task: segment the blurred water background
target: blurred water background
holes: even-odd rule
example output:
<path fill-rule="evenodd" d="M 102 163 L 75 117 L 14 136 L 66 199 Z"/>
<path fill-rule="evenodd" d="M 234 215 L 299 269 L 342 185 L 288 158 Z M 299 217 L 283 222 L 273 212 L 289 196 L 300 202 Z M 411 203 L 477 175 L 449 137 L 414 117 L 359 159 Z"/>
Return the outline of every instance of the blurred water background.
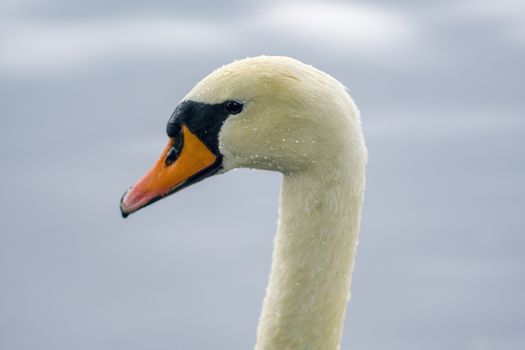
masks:
<path fill-rule="evenodd" d="M 525 8 L 520 0 L 400 1 L 335 2 L 315 1 L 125 1 L 3 0 L 0 7 L 0 348 L 5 350 L 116 349 L 252 349 L 270 264 L 272 239 L 276 226 L 280 174 L 243 169 L 209 179 L 122 221 L 117 207 L 122 192 L 149 168 L 166 142 L 165 124 L 174 107 L 196 82 L 216 68 L 235 59 L 264 54 L 291 56 L 324 70 L 345 83 L 360 108 L 369 151 L 368 181 L 361 236 L 342 349 L 427 349 L 517 350 L 525 348 L 525 229 L 525 118 Z"/>

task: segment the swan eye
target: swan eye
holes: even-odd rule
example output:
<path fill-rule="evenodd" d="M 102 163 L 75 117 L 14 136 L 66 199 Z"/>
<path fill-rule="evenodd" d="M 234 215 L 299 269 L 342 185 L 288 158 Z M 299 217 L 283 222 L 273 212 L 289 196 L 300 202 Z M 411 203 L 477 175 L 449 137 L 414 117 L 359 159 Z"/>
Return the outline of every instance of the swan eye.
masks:
<path fill-rule="evenodd" d="M 224 106 L 229 113 L 230 111 L 230 114 L 237 114 L 241 112 L 243 108 L 243 104 L 240 103 L 236 101 L 231 100 L 227 100 L 229 101 L 224 102 Z"/>

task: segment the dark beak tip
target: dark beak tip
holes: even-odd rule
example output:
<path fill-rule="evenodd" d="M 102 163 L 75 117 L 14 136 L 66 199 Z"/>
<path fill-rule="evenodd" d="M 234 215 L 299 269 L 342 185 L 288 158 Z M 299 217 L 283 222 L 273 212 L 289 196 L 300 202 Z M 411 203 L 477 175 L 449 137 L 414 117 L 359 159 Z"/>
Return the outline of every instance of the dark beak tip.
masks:
<path fill-rule="evenodd" d="M 131 213 L 124 210 L 123 205 L 124 198 L 128 192 L 130 190 L 128 189 L 129 190 L 125 191 L 121 197 L 120 203 L 119 207 L 122 218 L 127 218 Z"/>

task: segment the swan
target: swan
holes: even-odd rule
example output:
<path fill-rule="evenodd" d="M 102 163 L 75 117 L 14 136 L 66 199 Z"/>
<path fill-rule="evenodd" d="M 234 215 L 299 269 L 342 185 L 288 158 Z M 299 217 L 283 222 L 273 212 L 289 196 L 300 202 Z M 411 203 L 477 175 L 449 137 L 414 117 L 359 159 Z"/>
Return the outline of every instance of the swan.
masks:
<path fill-rule="evenodd" d="M 278 171 L 283 174 L 281 189 L 278 229 L 274 241 L 271 272 L 258 327 L 255 350 L 284 349 L 339 349 L 346 307 L 350 294 L 350 282 L 353 269 L 364 193 L 367 152 L 361 127 L 359 111 L 343 85 L 328 74 L 292 58 L 272 56 L 260 56 L 235 61 L 216 70 L 199 82 L 180 102 L 167 123 L 168 144 L 149 172 L 124 193 L 119 206 L 124 217 L 164 197 L 210 176 L 241 167 Z"/>

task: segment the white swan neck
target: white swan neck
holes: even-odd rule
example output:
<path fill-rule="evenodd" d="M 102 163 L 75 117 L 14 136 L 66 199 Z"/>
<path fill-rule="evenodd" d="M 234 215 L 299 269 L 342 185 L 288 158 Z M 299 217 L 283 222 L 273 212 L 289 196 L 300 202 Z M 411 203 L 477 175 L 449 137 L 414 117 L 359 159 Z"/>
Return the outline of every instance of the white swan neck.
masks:
<path fill-rule="evenodd" d="M 351 179 L 349 175 L 340 176 L 332 174 L 327 177 L 313 171 L 294 175 L 285 175 L 281 189 L 279 226 L 275 239 L 271 274 L 260 320 L 256 346 L 256 350 L 293 349 L 324 349 L 331 350 L 339 348 L 347 301 L 349 300 L 349 288 L 358 234 L 364 182 L 364 174 Z"/>

